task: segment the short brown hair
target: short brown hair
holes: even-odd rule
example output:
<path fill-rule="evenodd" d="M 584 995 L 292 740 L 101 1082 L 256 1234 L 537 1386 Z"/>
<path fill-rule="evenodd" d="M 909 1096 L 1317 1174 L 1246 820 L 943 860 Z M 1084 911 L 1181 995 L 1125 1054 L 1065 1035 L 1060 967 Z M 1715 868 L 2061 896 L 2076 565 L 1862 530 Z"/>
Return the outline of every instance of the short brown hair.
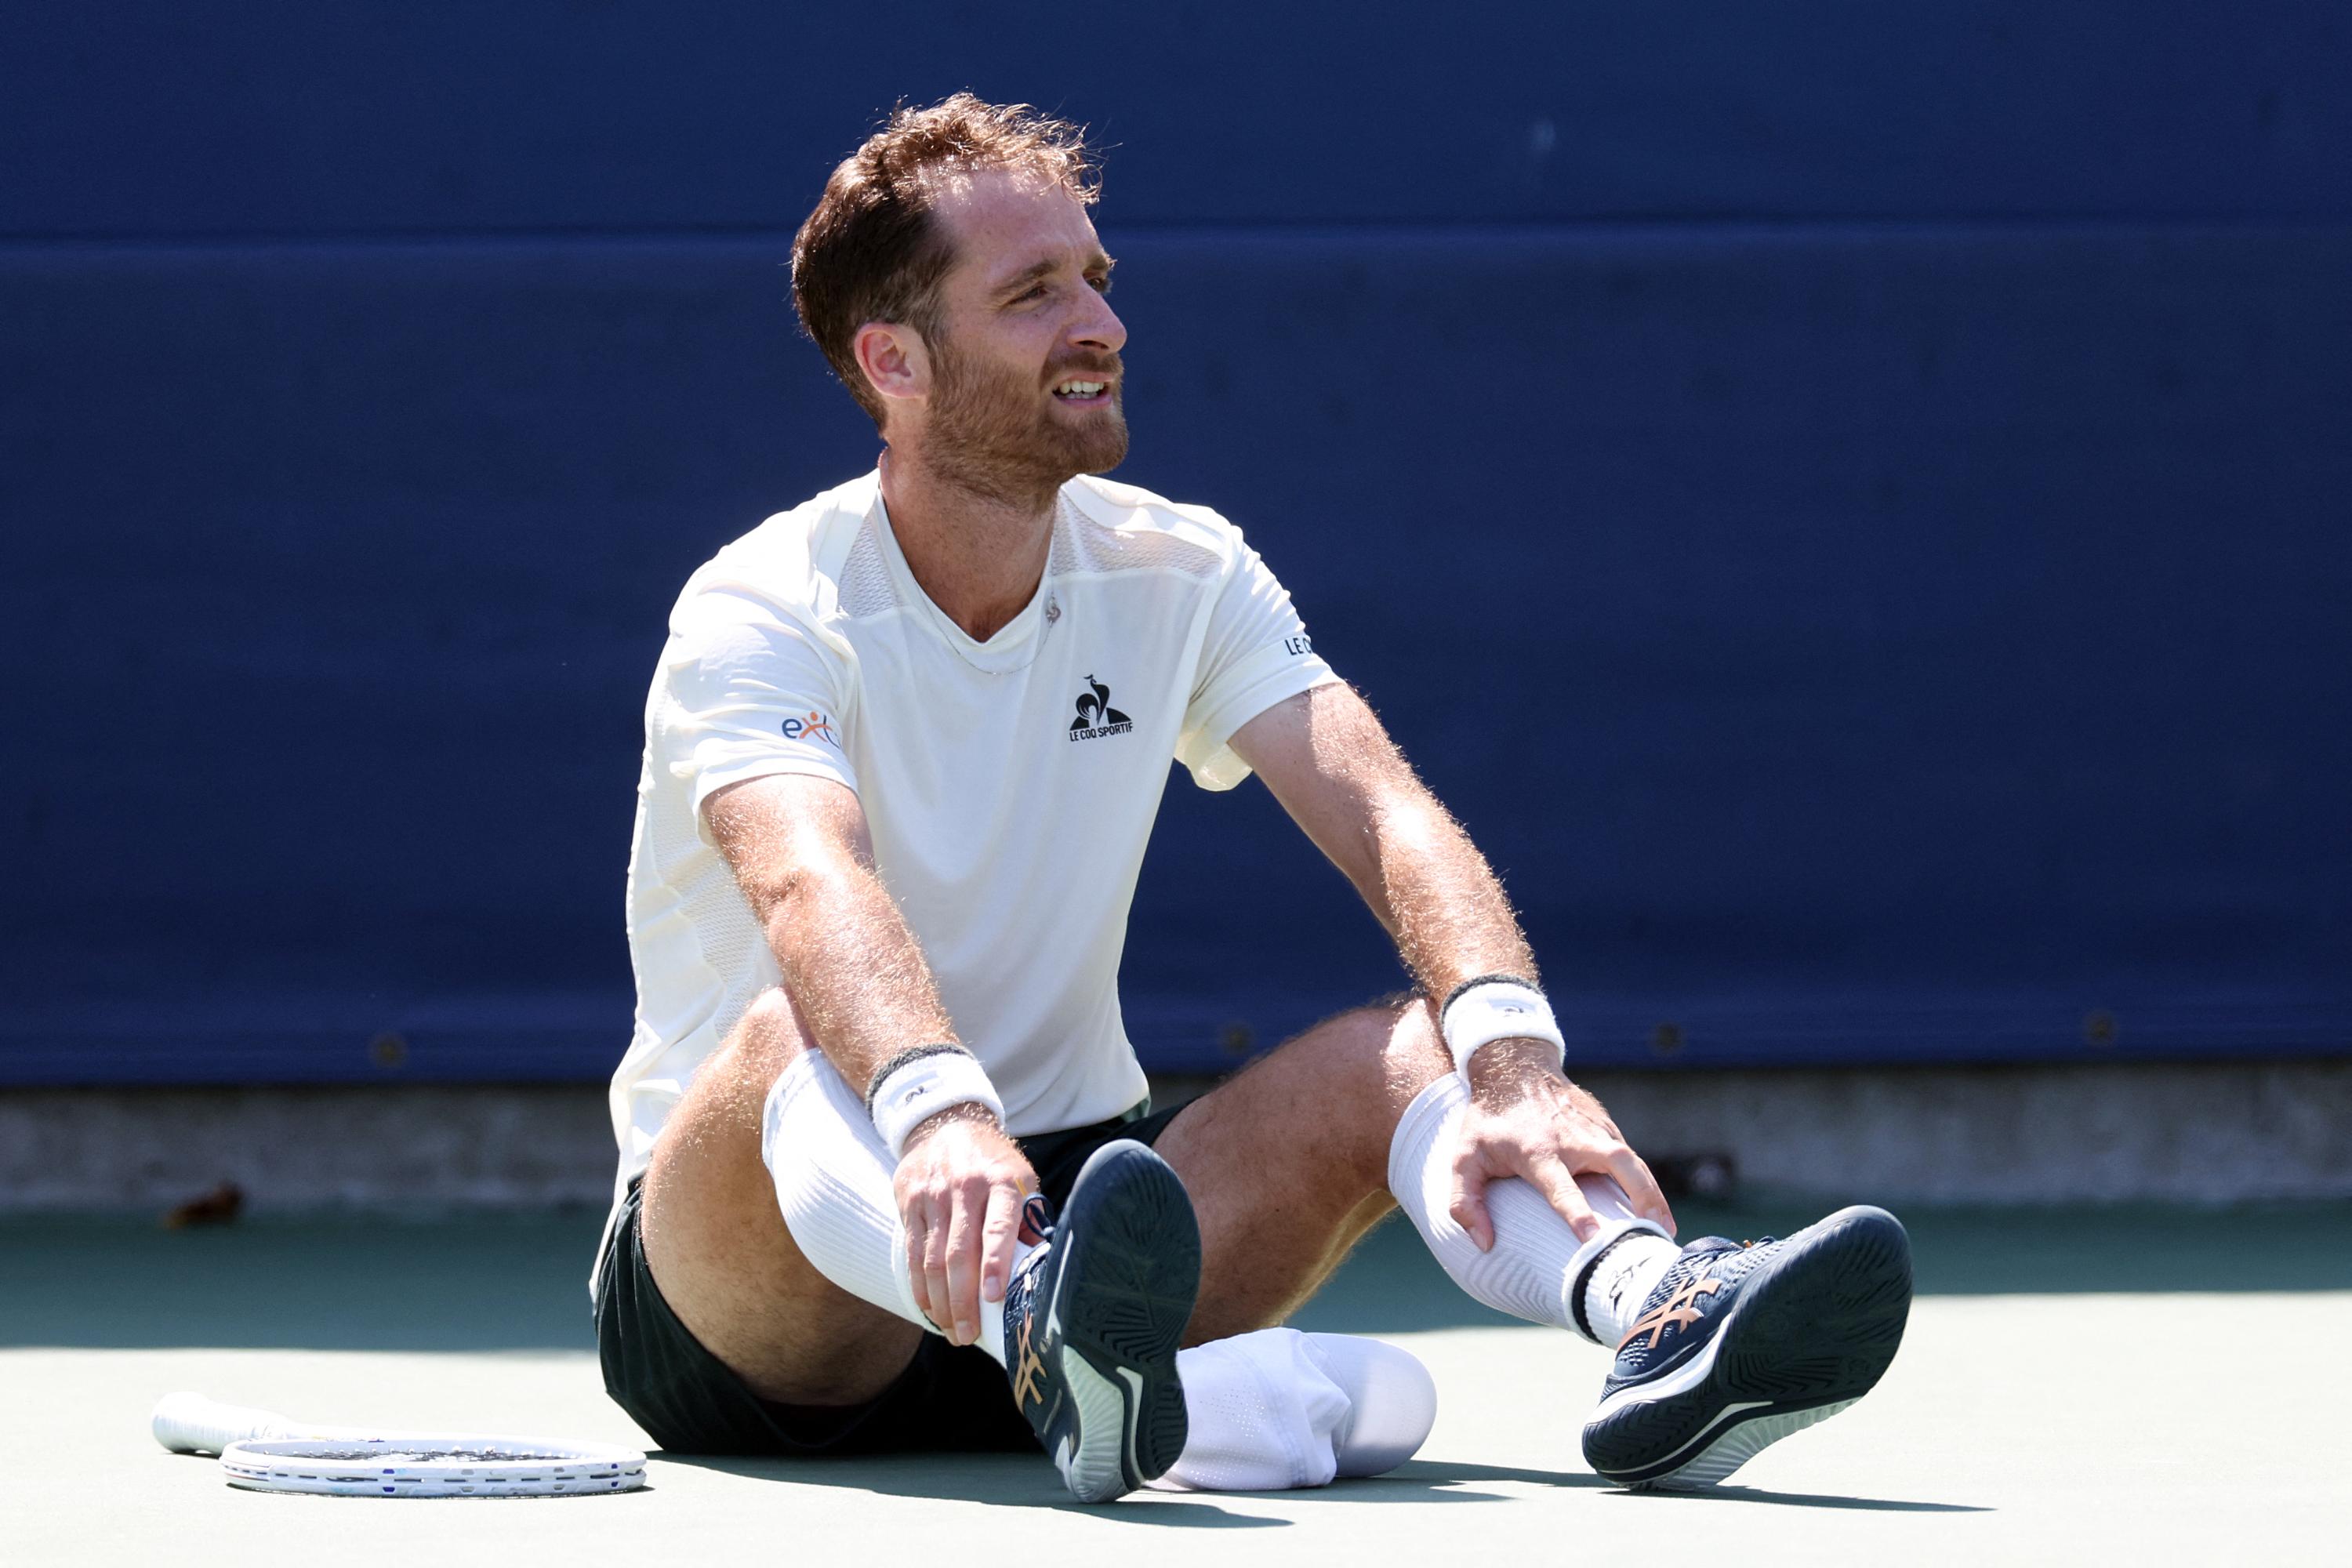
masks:
<path fill-rule="evenodd" d="M 793 300 L 803 326 L 856 400 L 881 426 L 884 408 L 856 363 L 853 342 L 858 327 L 874 321 L 906 323 L 936 342 L 938 286 L 956 259 L 934 219 L 939 169 L 1021 169 L 1060 184 L 1083 204 L 1091 205 L 1099 193 L 1099 170 L 1078 126 L 1046 116 L 1028 104 L 996 105 L 961 91 L 929 108 L 898 107 L 883 125 L 835 169 L 816 206 L 798 232 L 793 250 Z"/>

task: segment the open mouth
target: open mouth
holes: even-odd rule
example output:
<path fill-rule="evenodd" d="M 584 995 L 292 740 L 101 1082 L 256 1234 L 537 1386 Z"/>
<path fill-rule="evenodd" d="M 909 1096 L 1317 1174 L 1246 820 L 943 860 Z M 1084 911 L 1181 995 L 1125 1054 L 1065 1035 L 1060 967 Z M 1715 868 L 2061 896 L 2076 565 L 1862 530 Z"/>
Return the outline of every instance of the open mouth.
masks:
<path fill-rule="evenodd" d="M 1053 388 L 1053 395 L 1056 400 L 1068 405 L 1097 405 L 1108 401 L 1110 384 L 1105 381 L 1070 379 L 1059 384 Z"/>

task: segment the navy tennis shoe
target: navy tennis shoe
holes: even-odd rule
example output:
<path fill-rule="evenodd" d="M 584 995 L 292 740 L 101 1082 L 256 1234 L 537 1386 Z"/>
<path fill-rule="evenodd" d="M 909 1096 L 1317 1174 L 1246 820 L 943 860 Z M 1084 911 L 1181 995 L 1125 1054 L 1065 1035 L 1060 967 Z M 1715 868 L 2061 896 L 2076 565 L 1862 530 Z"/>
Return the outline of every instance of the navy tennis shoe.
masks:
<path fill-rule="evenodd" d="M 1691 1489 L 1719 1483 L 1767 1446 L 1841 1411 L 1874 1387 L 1893 1360 L 1906 1327 L 1912 1289 L 1908 1238 L 1895 1217 L 1874 1206 L 1842 1210 L 1785 1239 L 1744 1245 L 1712 1237 L 1688 1244 L 1645 1299 L 1640 1315 L 1620 1346 L 1598 1407 L 1582 1430 L 1587 1461 L 1607 1480 L 1635 1488 Z"/>
<path fill-rule="evenodd" d="M 1098 1148 L 1080 1170 L 1057 1224 L 1043 1226 L 1044 1200 L 1030 1199 L 1029 1223 L 1047 1238 L 1009 1283 L 1004 1303 L 1005 1363 L 1019 1406 L 1075 1496 L 1087 1503 L 1111 1500 L 1167 1472 L 1182 1454 L 1189 1426 L 1175 1356 L 1197 1295 L 1202 1255 L 1196 1219 L 1181 1183 L 1165 1161 L 1139 1142 L 1121 1139 Z"/>

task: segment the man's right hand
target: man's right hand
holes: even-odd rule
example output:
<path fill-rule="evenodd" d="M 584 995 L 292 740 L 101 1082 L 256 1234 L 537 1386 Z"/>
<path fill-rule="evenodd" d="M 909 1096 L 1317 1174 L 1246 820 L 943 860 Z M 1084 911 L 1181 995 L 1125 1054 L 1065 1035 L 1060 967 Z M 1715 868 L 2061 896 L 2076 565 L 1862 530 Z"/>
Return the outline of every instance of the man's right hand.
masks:
<path fill-rule="evenodd" d="M 955 1345 L 973 1344 L 979 1336 L 980 1302 L 1002 1300 L 1011 1270 L 1025 1197 L 1038 1187 L 1034 1169 L 985 1107 L 965 1104 L 949 1107 L 918 1125 L 908 1140 L 895 1179 L 896 1194 L 908 1238 L 908 1259 L 916 1303 Z"/>

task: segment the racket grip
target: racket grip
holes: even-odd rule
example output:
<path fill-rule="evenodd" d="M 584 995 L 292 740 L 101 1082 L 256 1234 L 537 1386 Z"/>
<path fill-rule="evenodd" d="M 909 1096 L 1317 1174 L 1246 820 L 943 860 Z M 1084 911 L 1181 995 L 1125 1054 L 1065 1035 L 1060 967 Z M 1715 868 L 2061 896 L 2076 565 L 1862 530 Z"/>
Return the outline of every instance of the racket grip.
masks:
<path fill-rule="evenodd" d="M 299 1435 L 295 1424 L 270 1411 L 221 1404 L 190 1391 L 166 1394 L 155 1406 L 152 1417 L 152 1432 L 161 1446 L 174 1452 L 220 1454 L 230 1443 L 246 1438 Z"/>

